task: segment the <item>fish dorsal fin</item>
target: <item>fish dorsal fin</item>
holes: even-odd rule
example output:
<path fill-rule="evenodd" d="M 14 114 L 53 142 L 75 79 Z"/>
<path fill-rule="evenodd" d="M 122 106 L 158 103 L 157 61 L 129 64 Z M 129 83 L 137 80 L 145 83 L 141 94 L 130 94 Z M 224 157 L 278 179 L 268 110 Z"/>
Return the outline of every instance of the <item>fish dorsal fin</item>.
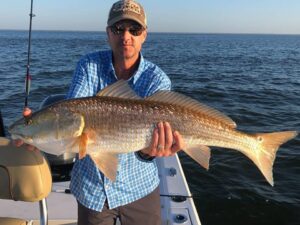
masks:
<path fill-rule="evenodd" d="M 106 87 L 99 92 L 98 91 L 97 96 L 105 96 L 122 98 L 133 99 L 141 99 L 132 89 L 125 80 L 120 80 Z"/>
<path fill-rule="evenodd" d="M 172 104 L 187 108 L 199 112 L 208 116 L 224 123 L 233 128 L 237 127 L 236 126 L 236 123 L 230 118 L 217 110 L 203 104 L 197 101 L 196 100 L 182 94 L 170 91 L 168 91 L 162 90 L 164 91 L 159 91 L 145 99 L 147 101 L 153 101 Z"/>

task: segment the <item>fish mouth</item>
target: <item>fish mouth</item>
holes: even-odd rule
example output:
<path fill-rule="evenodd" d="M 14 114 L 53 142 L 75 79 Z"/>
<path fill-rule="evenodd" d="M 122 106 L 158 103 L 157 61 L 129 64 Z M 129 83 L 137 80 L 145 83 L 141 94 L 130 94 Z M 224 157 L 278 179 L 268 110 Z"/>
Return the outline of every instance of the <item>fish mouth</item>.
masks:
<path fill-rule="evenodd" d="M 22 121 L 25 119 L 20 119 L 18 120 L 9 126 L 7 129 L 10 134 L 17 133 L 16 131 L 17 131 L 19 126 L 22 125 Z"/>
<path fill-rule="evenodd" d="M 15 133 L 11 127 L 10 127 L 7 129 L 9 134 L 10 134 L 13 139 L 19 138 L 21 136 L 19 134 Z"/>
<path fill-rule="evenodd" d="M 13 123 L 13 125 L 9 126 L 7 130 L 8 130 L 9 133 L 13 136 L 13 135 L 20 136 L 22 135 L 18 133 L 16 127 L 16 125 L 15 127 Z"/>
<path fill-rule="evenodd" d="M 27 141 L 31 139 L 19 132 L 18 131 L 14 125 L 12 125 L 8 127 L 8 131 L 11 136 L 12 139 L 21 139 L 25 141 L 25 140 Z"/>
<path fill-rule="evenodd" d="M 14 140 L 19 139 L 23 140 L 24 142 L 28 144 L 32 144 L 33 142 L 32 138 L 19 134 L 13 133 L 15 134 L 11 134 L 11 138 Z"/>
<path fill-rule="evenodd" d="M 8 128 L 8 132 L 11 133 L 13 129 L 13 125 L 10 125 Z"/>
<path fill-rule="evenodd" d="M 14 140 L 18 139 L 22 139 L 22 137 L 20 135 L 16 134 L 11 134 L 11 138 Z"/>

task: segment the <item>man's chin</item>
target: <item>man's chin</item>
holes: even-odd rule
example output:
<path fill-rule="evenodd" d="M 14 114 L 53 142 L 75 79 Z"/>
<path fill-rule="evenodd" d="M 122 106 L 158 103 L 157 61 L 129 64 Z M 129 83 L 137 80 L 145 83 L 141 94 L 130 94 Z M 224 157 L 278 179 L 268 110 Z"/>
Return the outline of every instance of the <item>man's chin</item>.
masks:
<path fill-rule="evenodd" d="M 131 53 L 124 53 L 123 52 L 122 57 L 127 60 L 132 59 L 134 58 L 135 54 Z"/>

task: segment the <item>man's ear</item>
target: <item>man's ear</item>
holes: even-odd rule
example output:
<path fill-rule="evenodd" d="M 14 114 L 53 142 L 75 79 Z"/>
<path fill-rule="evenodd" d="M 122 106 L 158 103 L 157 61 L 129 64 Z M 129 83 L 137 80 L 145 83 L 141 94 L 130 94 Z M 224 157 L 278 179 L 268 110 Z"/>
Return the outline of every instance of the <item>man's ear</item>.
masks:
<path fill-rule="evenodd" d="M 110 45 L 110 40 L 109 27 L 107 26 L 106 28 L 107 40 Z"/>
<path fill-rule="evenodd" d="M 143 31 L 143 32 L 142 36 L 143 34 L 143 39 L 142 43 L 144 43 L 146 41 L 147 35 L 147 30 Z"/>

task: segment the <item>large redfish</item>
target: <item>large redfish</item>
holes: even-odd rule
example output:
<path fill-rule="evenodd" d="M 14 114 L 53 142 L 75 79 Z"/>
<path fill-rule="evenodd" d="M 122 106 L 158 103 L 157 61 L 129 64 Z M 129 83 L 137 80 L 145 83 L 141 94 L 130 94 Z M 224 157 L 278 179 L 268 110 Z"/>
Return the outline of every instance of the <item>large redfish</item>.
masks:
<path fill-rule="evenodd" d="M 150 145 L 152 134 L 156 124 L 161 121 L 168 121 L 174 129 L 180 132 L 186 144 L 186 148 L 182 150 L 208 170 L 209 165 L 210 151 L 209 146 L 214 146 L 235 149 L 243 153 L 255 163 L 270 184 L 273 185 L 272 169 L 276 153 L 280 145 L 293 138 L 297 135 L 297 131 L 289 131 L 270 133 L 247 134 L 236 130 L 236 124 L 227 116 L 190 98 L 178 93 L 167 91 L 160 91 L 145 99 L 138 97 L 125 81 L 119 81 L 102 90 L 97 96 L 65 100 L 53 104 L 32 114 L 25 124 L 23 118 L 10 126 L 9 131 L 14 138 L 18 138 L 48 153 L 58 155 L 68 151 L 77 152 L 81 155 L 89 154 L 101 171 L 111 180 L 115 180 L 118 163 L 118 154 L 137 151 Z"/>

